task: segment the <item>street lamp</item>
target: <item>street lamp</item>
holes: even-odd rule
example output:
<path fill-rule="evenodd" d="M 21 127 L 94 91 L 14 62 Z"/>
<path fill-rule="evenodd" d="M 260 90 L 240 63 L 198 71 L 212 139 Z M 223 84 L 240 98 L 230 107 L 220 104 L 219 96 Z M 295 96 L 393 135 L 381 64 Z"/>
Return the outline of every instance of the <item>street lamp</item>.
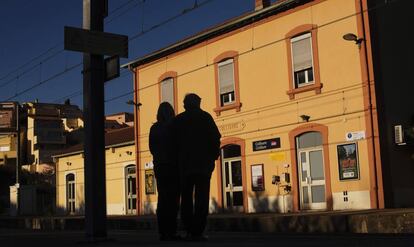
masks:
<path fill-rule="evenodd" d="M 310 116 L 308 115 L 302 114 L 304 115 L 300 115 L 300 118 L 305 122 L 309 122 Z"/>
<path fill-rule="evenodd" d="M 351 33 L 346 33 L 348 34 L 343 35 L 343 39 L 347 41 L 353 41 L 358 45 L 359 49 L 362 42 L 365 39 L 361 38 L 358 38 L 355 34 Z"/>
<path fill-rule="evenodd" d="M 142 106 L 142 103 L 138 102 L 139 103 L 136 103 L 132 100 L 128 100 L 126 103 L 126 104 L 135 106 L 139 109 L 140 106 Z"/>

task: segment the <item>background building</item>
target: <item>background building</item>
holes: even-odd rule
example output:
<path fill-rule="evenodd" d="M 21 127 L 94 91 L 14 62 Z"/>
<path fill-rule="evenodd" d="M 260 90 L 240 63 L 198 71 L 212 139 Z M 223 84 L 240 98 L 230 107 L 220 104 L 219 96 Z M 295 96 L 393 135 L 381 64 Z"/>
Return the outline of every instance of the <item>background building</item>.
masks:
<path fill-rule="evenodd" d="M 19 109 L 20 118 L 21 120 L 20 125 L 21 129 L 20 136 L 20 152 L 24 151 L 25 138 L 24 137 L 26 128 L 25 127 L 25 115 L 19 104 L 16 102 L 0 102 L 0 166 L 6 166 L 15 169 L 16 165 L 17 149 L 17 112 Z"/>
<path fill-rule="evenodd" d="M 83 137 L 80 131 L 83 125 L 82 112 L 78 106 L 72 105 L 68 101 L 64 104 L 55 104 L 32 102 L 20 104 L 16 102 L 0 102 L 0 166 L 2 166 L 1 175 L 2 181 L 0 185 L 1 206 L 3 213 L 30 215 L 51 214 L 54 210 L 55 193 L 54 186 L 55 172 L 52 154 L 68 146 L 81 142 Z M 17 148 L 17 135 L 20 139 L 20 149 Z"/>
<path fill-rule="evenodd" d="M 24 136 L 25 132 L 24 121 L 20 123 L 22 126 L 20 134 L 18 134 L 17 123 L 18 123 L 17 119 L 19 114 L 21 116 L 23 111 L 17 102 L 0 102 L 0 214 L 7 214 L 10 207 L 10 195 L 9 186 L 18 183 L 16 168 L 22 163 L 21 156 L 19 162 L 16 157 L 25 150 L 25 140 Z M 18 137 L 20 137 L 20 145 L 18 145 Z M 20 119 L 24 119 L 23 115 Z M 20 147 L 18 152 L 18 146 Z"/>
<path fill-rule="evenodd" d="M 124 112 L 120 112 L 122 113 L 117 113 L 105 116 L 105 129 L 108 130 L 112 129 L 123 128 L 129 126 L 133 126 L 134 122 L 134 117 L 132 113 Z"/>
<path fill-rule="evenodd" d="M 106 154 L 106 185 L 107 213 L 110 215 L 117 215 L 136 214 L 136 167 L 135 162 L 134 127 L 127 127 L 110 131 L 105 134 Z M 56 164 L 56 205 L 58 214 L 65 214 L 80 215 L 84 214 L 85 199 L 84 194 L 84 169 L 83 144 L 79 144 L 61 151 L 60 153 L 54 156 Z"/>
<path fill-rule="evenodd" d="M 76 143 L 68 143 L 66 138 L 69 133 L 75 130 L 83 127 L 82 112 L 77 105 L 72 105 L 68 102 L 65 104 L 54 104 L 33 102 L 25 103 L 27 111 L 27 164 L 23 167 L 32 172 L 38 172 L 42 173 L 53 172 L 54 168 L 54 164 L 52 159 L 52 155 L 66 147 Z"/>

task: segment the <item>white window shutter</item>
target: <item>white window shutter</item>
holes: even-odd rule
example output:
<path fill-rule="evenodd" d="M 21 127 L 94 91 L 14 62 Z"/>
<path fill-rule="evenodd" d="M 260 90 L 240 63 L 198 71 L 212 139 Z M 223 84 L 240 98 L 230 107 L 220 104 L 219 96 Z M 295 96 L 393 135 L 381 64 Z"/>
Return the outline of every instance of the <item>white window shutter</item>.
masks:
<path fill-rule="evenodd" d="M 220 90 L 220 94 L 228 93 L 234 91 L 234 66 L 233 59 L 229 59 L 225 61 L 218 64 L 218 75 Z"/>
<path fill-rule="evenodd" d="M 295 41 L 292 41 L 292 52 L 293 60 L 294 72 L 298 71 L 313 67 L 312 66 L 312 55 L 311 36 Z"/>
<path fill-rule="evenodd" d="M 174 81 L 173 78 L 166 78 L 168 79 L 164 79 L 161 83 L 161 102 L 169 102 L 174 109 L 174 84 L 173 86 Z"/>

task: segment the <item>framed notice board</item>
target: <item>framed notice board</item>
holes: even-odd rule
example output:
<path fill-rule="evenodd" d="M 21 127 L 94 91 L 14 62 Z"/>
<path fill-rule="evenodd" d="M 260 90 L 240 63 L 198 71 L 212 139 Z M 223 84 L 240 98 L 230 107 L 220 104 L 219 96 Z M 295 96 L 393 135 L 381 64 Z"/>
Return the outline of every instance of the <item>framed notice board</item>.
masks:
<path fill-rule="evenodd" d="M 337 150 L 339 170 L 339 180 L 359 179 L 359 166 L 358 155 L 357 144 L 355 143 L 347 143 L 349 144 L 345 144 L 337 145 Z"/>
<path fill-rule="evenodd" d="M 154 171 L 153 169 L 148 169 L 150 170 L 145 170 L 145 193 L 148 194 L 155 194 L 156 192 L 155 178 Z"/>
<path fill-rule="evenodd" d="M 264 183 L 264 171 L 263 164 L 254 164 L 256 165 L 251 165 L 251 175 L 252 187 L 252 191 L 263 191 L 265 190 Z"/>

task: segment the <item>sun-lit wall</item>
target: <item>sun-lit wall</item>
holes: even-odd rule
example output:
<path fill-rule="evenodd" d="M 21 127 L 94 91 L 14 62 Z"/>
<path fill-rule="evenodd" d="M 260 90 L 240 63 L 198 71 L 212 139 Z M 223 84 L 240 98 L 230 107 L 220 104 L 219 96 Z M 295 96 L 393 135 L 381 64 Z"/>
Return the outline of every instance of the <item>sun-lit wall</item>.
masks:
<path fill-rule="evenodd" d="M 133 144 L 128 144 L 130 145 L 108 148 L 106 150 L 106 184 L 107 214 L 110 215 L 123 215 L 127 214 L 127 198 L 126 185 L 127 187 L 126 170 L 126 166 L 135 166 L 135 148 Z M 63 155 L 56 157 L 56 202 L 58 214 L 67 214 L 67 186 L 66 179 L 68 174 L 74 174 L 75 178 L 75 209 L 76 207 L 75 214 L 84 214 L 85 202 L 84 191 L 85 187 L 84 180 L 84 162 L 83 153 L 76 152 L 78 153 Z"/>
<path fill-rule="evenodd" d="M 371 144 L 370 135 L 367 86 L 364 73 L 365 67 L 363 52 L 354 42 L 345 41 L 342 36 L 347 33 L 360 34 L 362 29 L 358 13 L 358 0 L 335 0 L 323 1 L 317 0 L 284 12 L 218 37 L 214 38 L 150 63 L 142 65 L 136 68 L 138 94 L 139 101 L 142 105 L 139 111 L 139 139 L 137 143 L 140 154 L 140 170 L 145 170 L 145 165 L 151 163 L 152 157 L 148 150 L 148 136 L 151 125 L 156 121 L 155 116 L 160 100 L 159 80 L 165 73 L 175 74 L 177 113 L 183 112 L 182 100 L 187 93 L 196 93 L 202 98 L 201 107 L 213 116 L 221 132 L 223 144 L 237 144 L 242 146 L 243 211 L 247 212 L 268 211 L 286 212 L 304 209 L 301 203 L 303 199 L 300 189 L 300 170 L 296 137 L 304 133 L 314 131 L 322 134 L 323 142 L 321 148 L 323 155 L 325 190 L 325 210 L 358 209 L 374 208 L 375 194 L 373 161 L 368 150 Z M 314 39 L 314 67 L 319 75 L 318 85 L 312 86 L 310 90 L 293 90 L 290 81 L 290 33 L 306 27 Z M 238 66 L 237 72 L 240 104 L 239 108 L 217 111 L 215 61 L 218 57 L 226 53 L 236 54 Z M 348 144 L 352 147 L 356 147 L 358 165 L 354 179 L 341 179 L 338 161 L 338 151 L 341 144 Z M 218 160 L 211 181 L 211 211 L 220 211 L 223 207 L 223 164 Z M 257 164 L 263 164 L 264 191 L 253 191 L 251 168 Z M 280 147 L 261 151 L 253 151 L 253 142 L 280 138 Z M 156 195 L 147 195 L 141 190 L 142 206 L 156 203 Z M 290 181 L 272 185 L 272 177 L 288 173 Z M 300 115 L 306 115 L 310 117 L 308 122 L 303 121 Z M 144 173 L 141 173 L 141 189 L 145 180 Z"/>

